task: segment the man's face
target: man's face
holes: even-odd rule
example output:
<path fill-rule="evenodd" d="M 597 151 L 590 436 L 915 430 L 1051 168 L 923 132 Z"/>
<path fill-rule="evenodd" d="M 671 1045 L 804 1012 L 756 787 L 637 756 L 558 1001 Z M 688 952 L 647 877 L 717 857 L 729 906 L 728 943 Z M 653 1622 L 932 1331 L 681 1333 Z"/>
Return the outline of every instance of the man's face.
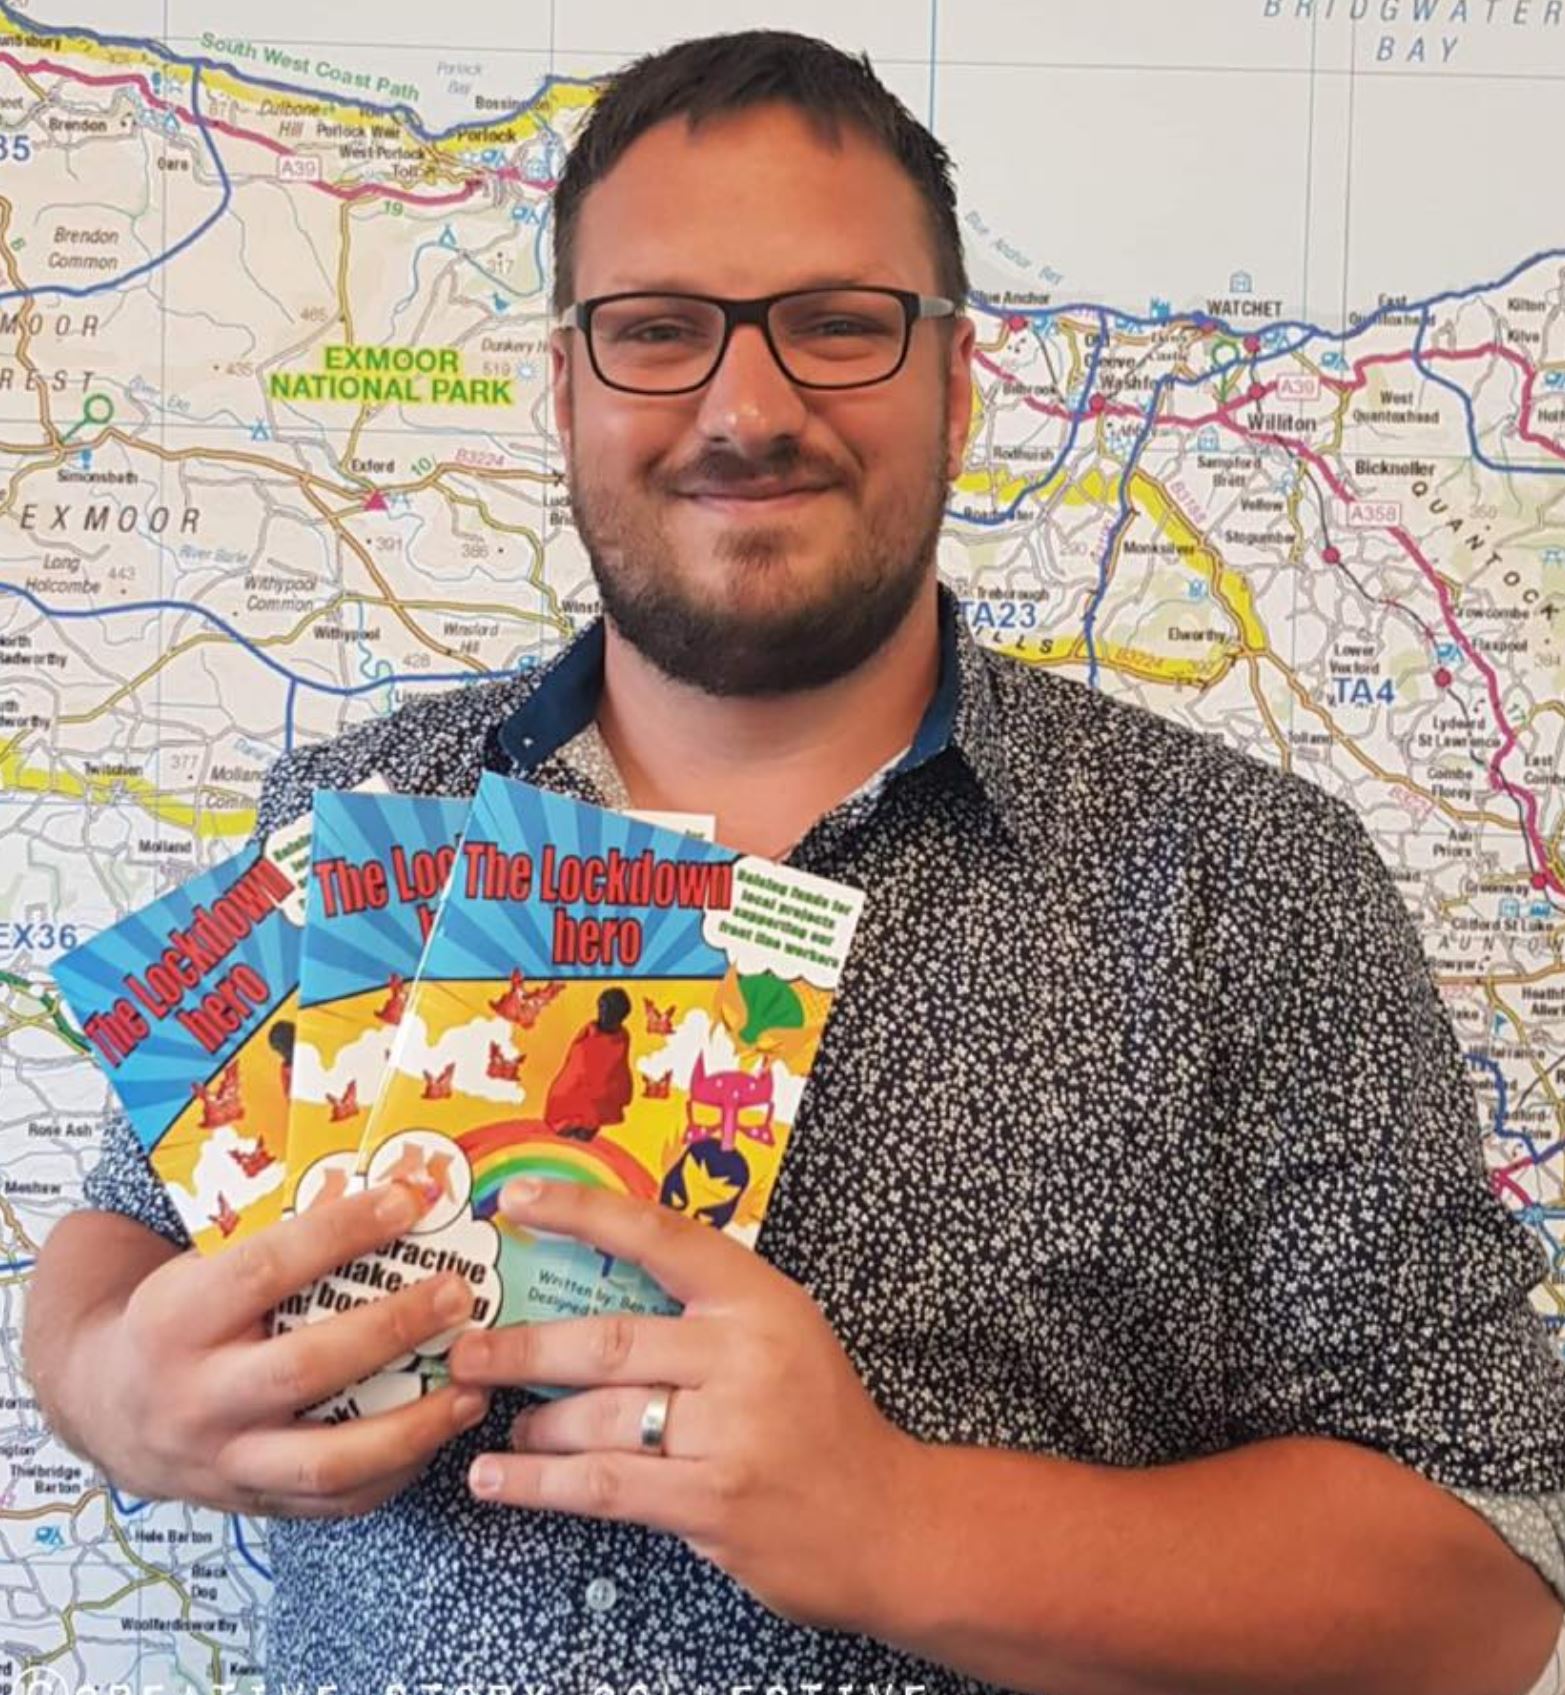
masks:
<path fill-rule="evenodd" d="M 834 392 L 794 386 L 775 362 L 758 326 L 737 326 L 713 378 L 693 394 L 654 397 L 611 390 L 594 375 L 580 331 L 556 332 L 553 369 L 556 416 L 567 450 L 573 511 L 612 624 L 664 673 L 718 695 L 772 695 L 825 684 L 861 665 L 896 629 L 929 575 L 949 484 L 960 466 L 970 411 L 971 323 L 916 323 L 905 364 L 888 382 Z M 692 133 L 681 115 L 643 134 L 584 199 L 577 224 L 574 299 L 631 290 L 676 290 L 741 298 L 824 284 L 871 284 L 938 294 L 934 253 L 921 197 L 890 155 L 846 125 L 836 147 L 822 141 L 795 109 L 772 104 L 711 120 Z"/>

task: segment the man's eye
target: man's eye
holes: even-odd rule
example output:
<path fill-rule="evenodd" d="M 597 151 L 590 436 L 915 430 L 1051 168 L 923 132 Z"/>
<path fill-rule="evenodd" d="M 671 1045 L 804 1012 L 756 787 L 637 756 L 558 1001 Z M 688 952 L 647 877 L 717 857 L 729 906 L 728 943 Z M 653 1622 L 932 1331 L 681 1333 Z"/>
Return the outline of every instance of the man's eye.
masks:
<path fill-rule="evenodd" d="M 818 320 L 805 328 L 805 333 L 830 338 L 859 337 L 873 337 L 883 333 L 883 326 L 871 321 L 841 317 Z"/>
<path fill-rule="evenodd" d="M 626 325 L 616 329 L 613 336 L 616 341 L 655 345 L 672 343 L 691 338 L 697 333 L 692 325 L 666 320 L 659 320 Z"/>

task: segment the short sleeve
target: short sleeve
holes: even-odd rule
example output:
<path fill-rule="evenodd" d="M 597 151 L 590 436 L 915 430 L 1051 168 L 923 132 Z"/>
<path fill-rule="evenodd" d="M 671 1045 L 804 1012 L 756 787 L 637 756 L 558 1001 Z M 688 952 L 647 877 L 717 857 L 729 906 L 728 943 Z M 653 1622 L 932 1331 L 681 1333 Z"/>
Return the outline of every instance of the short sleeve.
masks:
<path fill-rule="evenodd" d="M 84 1180 L 84 1200 L 90 1208 L 122 1214 L 150 1229 L 183 1250 L 191 1246 L 191 1238 L 181 1222 L 161 1180 L 156 1175 L 125 1114 L 116 1112 L 108 1122 L 98 1162 Z"/>
<path fill-rule="evenodd" d="M 1455 1489 L 1449 1491 L 1484 1518 L 1516 1552 L 1534 1566 L 1558 1597 L 1565 1604 L 1565 1492 L 1542 1496 L 1507 1495 L 1486 1491 Z"/>
<path fill-rule="evenodd" d="M 1348 807 L 1326 800 L 1306 840 L 1272 842 L 1278 868 L 1293 882 L 1289 943 L 1277 957 L 1263 1051 L 1252 1055 L 1253 1086 L 1234 1147 L 1227 1395 L 1233 1442 L 1311 1433 L 1356 1442 L 1386 1452 L 1447 1487 L 1543 1494 L 1565 1489 L 1565 1369 L 1529 1296 L 1547 1273 L 1546 1253 L 1489 1187 L 1471 1078 L 1406 906 L 1362 825 Z"/>

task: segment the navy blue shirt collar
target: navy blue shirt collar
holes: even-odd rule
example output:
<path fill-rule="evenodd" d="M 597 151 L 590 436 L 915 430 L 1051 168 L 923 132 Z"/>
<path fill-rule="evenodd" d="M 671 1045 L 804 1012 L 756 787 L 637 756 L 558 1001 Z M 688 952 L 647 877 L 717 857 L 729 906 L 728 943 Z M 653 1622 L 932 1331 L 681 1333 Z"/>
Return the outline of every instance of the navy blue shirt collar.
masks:
<path fill-rule="evenodd" d="M 992 668 L 966 626 L 957 597 L 943 583 L 939 590 L 939 666 L 937 686 L 910 745 L 892 775 L 898 778 L 950 750 L 960 755 L 1006 823 L 1013 822 L 1012 779 L 997 721 Z M 604 627 L 601 616 L 579 634 L 543 671 L 528 698 L 498 726 L 499 744 L 519 775 L 525 775 L 574 739 L 594 719 L 602 690 L 605 646 Z"/>

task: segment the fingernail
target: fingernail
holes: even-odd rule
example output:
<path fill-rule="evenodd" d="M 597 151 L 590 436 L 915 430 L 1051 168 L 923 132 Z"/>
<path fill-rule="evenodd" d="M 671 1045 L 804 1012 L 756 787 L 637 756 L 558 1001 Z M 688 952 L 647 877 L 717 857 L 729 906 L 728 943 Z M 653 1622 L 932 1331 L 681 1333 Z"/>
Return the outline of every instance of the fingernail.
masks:
<path fill-rule="evenodd" d="M 442 1285 L 435 1296 L 433 1305 L 436 1318 L 449 1323 L 467 1316 L 471 1306 L 471 1297 L 467 1285 L 461 1281 L 452 1281 Z"/>
<path fill-rule="evenodd" d="M 473 1462 L 469 1472 L 469 1486 L 475 1494 L 486 1495 L 498 1492 L 503 1478 L 503 1472 L 499 1461 L 491 1456 L 481 1456 Z"/>
<path fill-rule="evenodd" d="M 416 1196 L 400 1182 L 395 1181 L 385 1187 L 377 1202 L 376 1209 L 377 1218 L 389 1228 L 412 1223 L 420 1211 Z"/>
<path fill-rule="evenodd" d="M 511 1423 L 509 1435 L 510 1442 L 513 1448 L 522 1449 L 526 1444 L 527 1433 L 531 1414 L 529 1409 L 517 1414 Z"/>
<path fill-rule="evenodd" d="M 458 1428 L 467 1428 L 481 1421 L 488 1409 L 488 1397 L 480 1392 L 468 1390 L 462 1392 L 456 1397 L 453 1408 L 453 1415 Z"/>
<path fill-rule="evenodd" d="M 425 1176 L 417 1179 L 416 1188 L 425 1206 L 431 1206 L 440 1199 L 444 1191 L 439 1183 L 431 1177 Z"/>
<path fill-rule="evenodd" d="M 524 1177 L 511 1180 L 505 1186 L 503 1200 L 511 1205 L 518 1206 L 525 1206 L 536 1201 L 543 1195 L 543 1185 L 538 1179 Z"/>

